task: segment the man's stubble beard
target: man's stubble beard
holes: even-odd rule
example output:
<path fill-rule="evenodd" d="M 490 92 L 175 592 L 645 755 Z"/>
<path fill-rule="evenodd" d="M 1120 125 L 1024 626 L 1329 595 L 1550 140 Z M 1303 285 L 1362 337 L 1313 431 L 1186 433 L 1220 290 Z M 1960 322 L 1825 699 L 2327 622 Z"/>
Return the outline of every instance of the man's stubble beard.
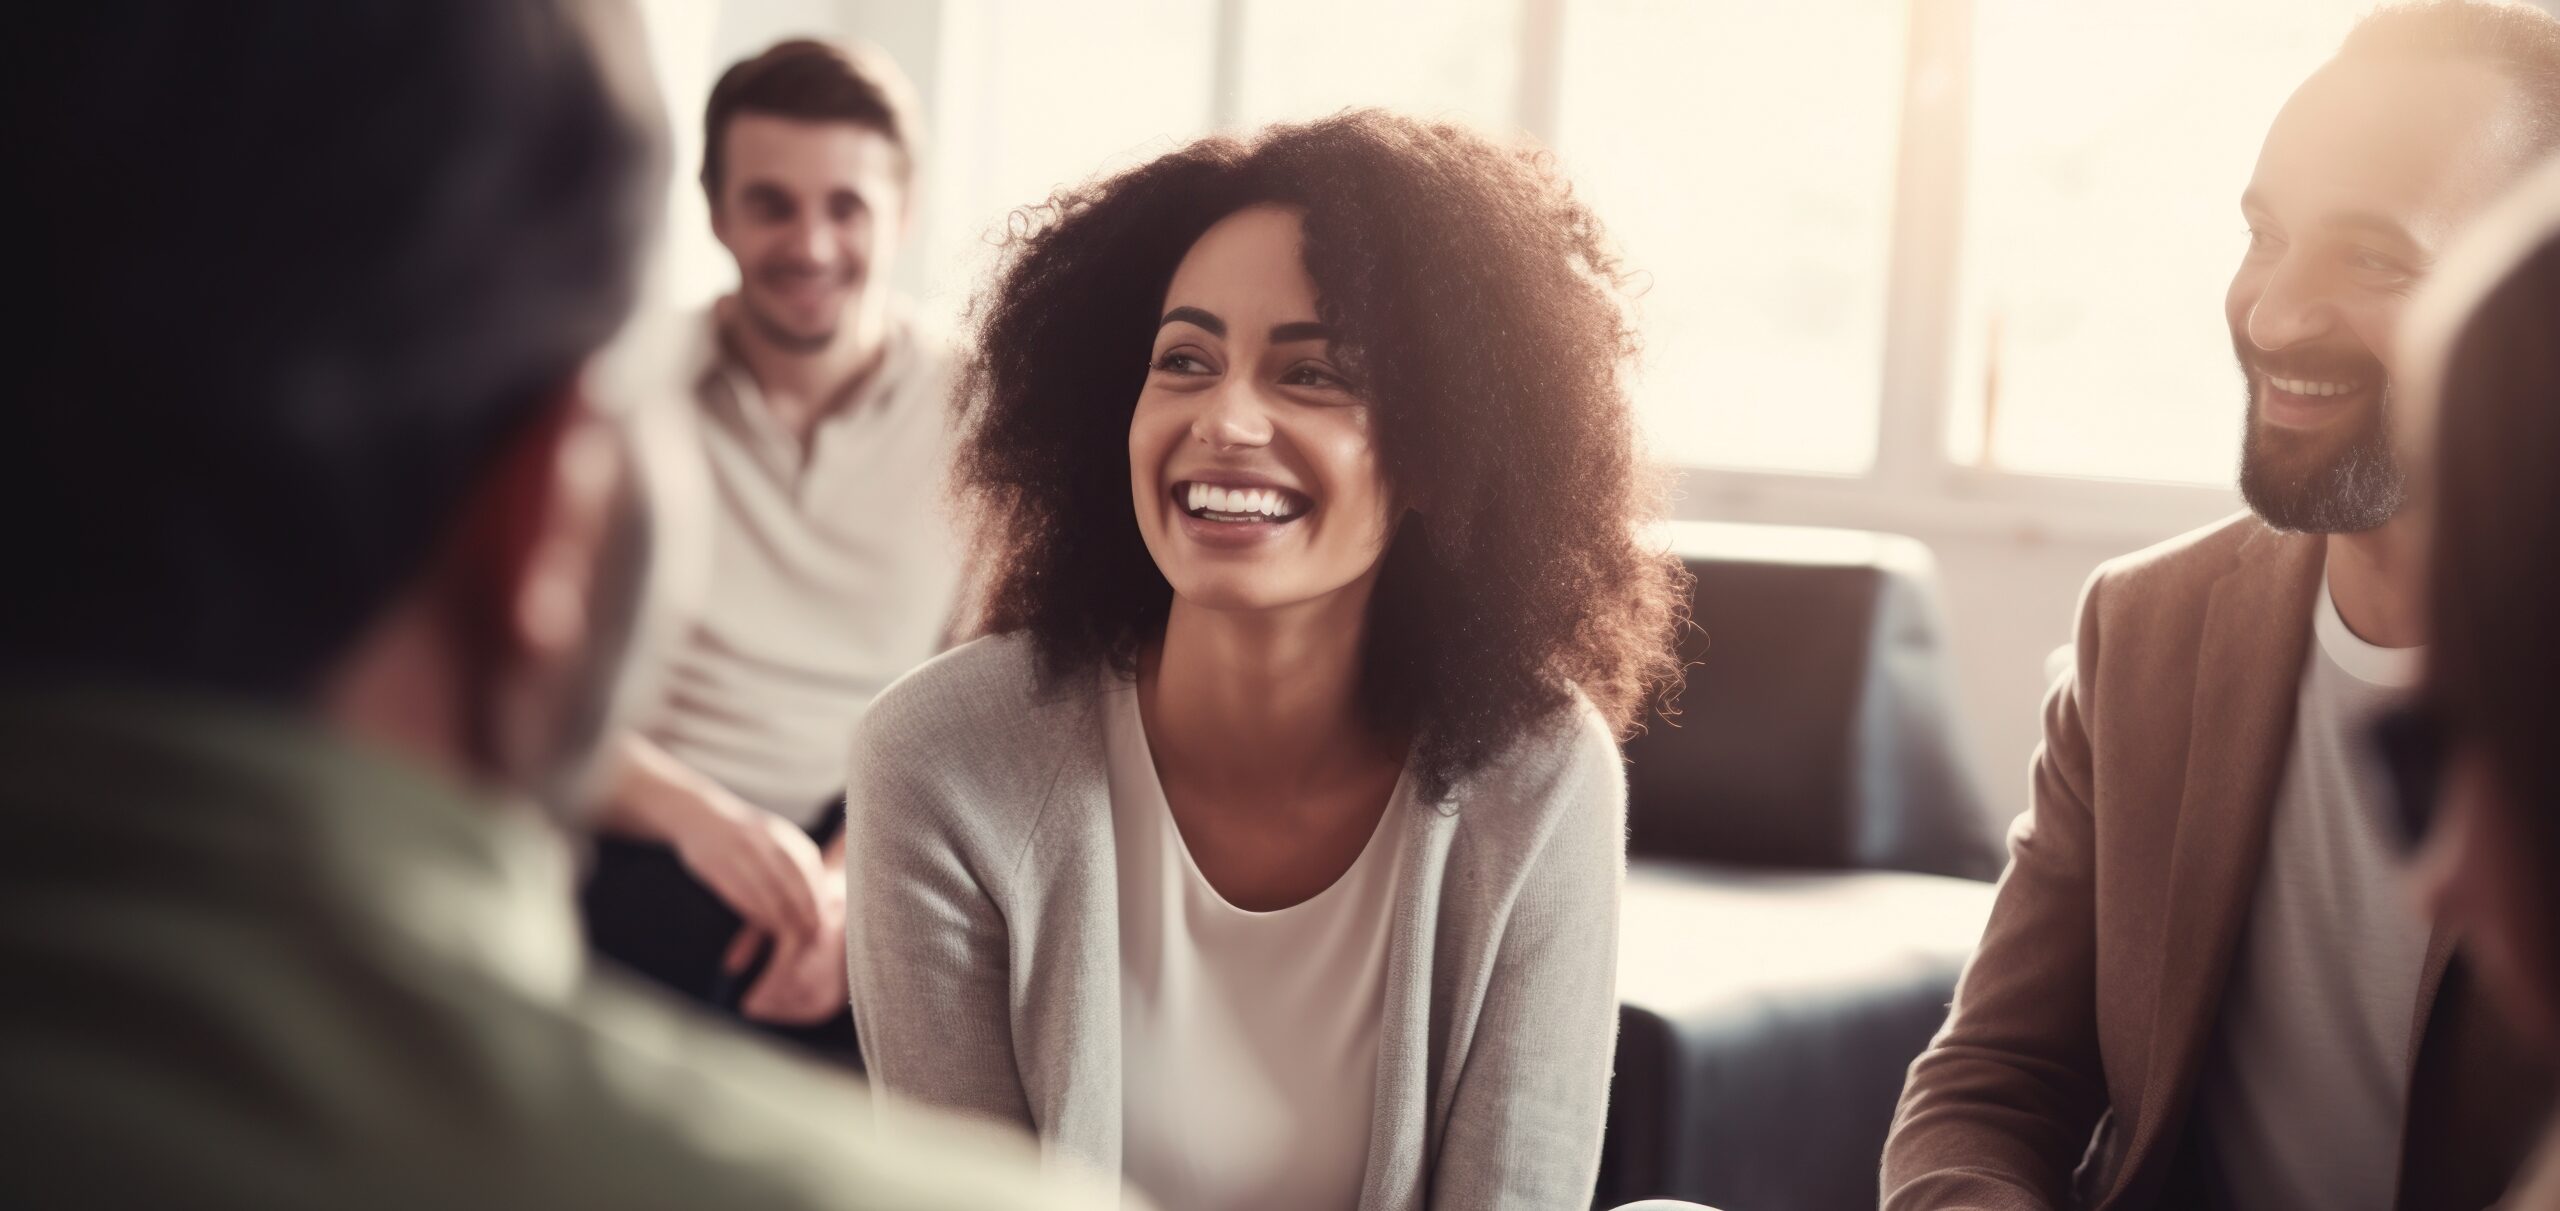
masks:
<path fill-rule="evenodd" d="M 759 305 L 756 290 L 742 288 L 736 294 L 745 320 L 765 342 L 790 354 L 808 356 L 822 353 L 834 345 L 850 319 L 865 306 L 866 293 L 871 277 L 869 269 L 848 272 L 839 284 L 845 292 L 845 302 L 822 331 L 814 334 L 798 332 Z"/>
<path fill-rule="evenodd" d="M 765 312 L 756 302 L 751 292 L 741 292 L 741 309 L 747 322 L 766 343 L 791 354 L 806 356 L 823 352 L 834 343 L 842 327 L 842 315 L 822 332 L 814 335 L 797 332 Z"/>
<path fill-rule="evenodd" d="M 2277 427 L 2260 418 L 2260 386 L 2264 376 L 2244 352 L 2241 357 L 2247 403 L 2239 485 L 2245 502 L 2258 517 L 2279 530 L 2313 534 L 2364 533 L 2381 527 L 2397 514 L 2406 498 L 2406 476 L 2393 443 L 2393 391 L 2377 362 L 2371 371 L 2382 385 L 2369 412 L 2341 437 L 2302 433 Z"/>

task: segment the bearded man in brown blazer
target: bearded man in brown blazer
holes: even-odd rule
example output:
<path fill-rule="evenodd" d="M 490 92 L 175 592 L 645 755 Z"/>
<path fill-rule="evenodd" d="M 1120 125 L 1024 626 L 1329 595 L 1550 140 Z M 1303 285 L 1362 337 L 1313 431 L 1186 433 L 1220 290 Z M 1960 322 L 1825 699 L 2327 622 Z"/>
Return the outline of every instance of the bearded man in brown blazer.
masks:
<path fill-rule="evenodd" d="M 2083 594 L 2074 671 L 2049 696 L 2030 809 L 2012 832 L 2010 869 L 1943 1032 L 1913 1066 L 1882 1164 L 1888 1211 L 1928 1208 L 2479 1208 L 2497 1201 L 2531 1150 L 2553 1099 L 2551 1070 L 2484 1005 L 2452 935 L 2430 929 L 2400 881 L 2406 834 L 2367 733 L 2416 675 L 2421 587 L 2389 421 L 2394 331 L 2408 295 L 2470 216 L 2560 141 L 2560 22 L 2529 9 L 2441 1 L 2370 16 L 2278 115 L 2241 203 L 2251 238 L 2225 303 L 2249 403 L 2241 486 L 2252 512 L 2101 567 Z"/>

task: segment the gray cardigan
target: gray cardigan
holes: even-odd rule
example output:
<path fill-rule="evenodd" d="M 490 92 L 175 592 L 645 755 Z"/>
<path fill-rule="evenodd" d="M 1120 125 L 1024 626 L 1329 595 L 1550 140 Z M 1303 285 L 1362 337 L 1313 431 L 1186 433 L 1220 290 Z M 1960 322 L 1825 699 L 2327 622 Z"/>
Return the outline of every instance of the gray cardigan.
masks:
<path fill-rule="evenodd" d="M 1122 1126 L 1116 858 L 1099 709 L 1100 679 L 1040 690 L 1028 642 L 1009 635 L 972 642 L 921 667 L 876 698 L 855 734 L 848 794 L 848 949 L 855 1015 L 870 1079 L 892 1094 L 994 1118 L 1034 1131 L 1050 1159 L 1120 1172 Z M 1587 1206 L 1596 1177 L 1616 1030 L 1615 961 L 1626 799 L 1620 757 L 1607 726 L 1585 705 L 1512 747 L 1438 805 L 1414 809 L 1389 952 L 1375 1114 L 1360 1211 L 1549 1211 Z"/>

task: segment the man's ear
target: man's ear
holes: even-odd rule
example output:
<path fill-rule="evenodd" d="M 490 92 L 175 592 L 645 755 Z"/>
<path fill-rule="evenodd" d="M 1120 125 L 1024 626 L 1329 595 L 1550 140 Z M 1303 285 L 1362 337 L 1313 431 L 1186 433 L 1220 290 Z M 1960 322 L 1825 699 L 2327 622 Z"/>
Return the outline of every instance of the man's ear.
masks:
<path fill-rule="evenodd" d="M 906 178 L 900 186 L 900 213 L 896 241 L 902 248 L 912 244 L 920 222 L 918 216 L 922 206 L 921 194 L 924 187 L 920 166 L 910 165 Z"/>
<path fill-rule="evenodd" d="M 732 243 L 728 212 L 723 203 L 722 193 L 725 188 L 725 181 L 718 188 L 707 182 L 703 184 L 703 195 L 711 232 L 718 243 L 734 257 L 737 250 Z"/>
<path fill-rule="evenodd" d="M 452 580 L 462 595 L 455 612 L 476 648 L 508 662 L 549 665 L 572 658 L 588 642 L 589 603 L 608 532 L 613 495 L 625 468 L 608 425 L 589 408 L 581 375 L 573 375 L 546 393 L 538 415 L 516 433 L 469 501 L 451 553 Z"/>
<path fill-rule="evenodd" d="M 725 210 L 717 197 L 707 197 L 707 203 L 711 232 L 719 245 L 734 258 L 738 256 L 738 249 L 732 241 Z"/>

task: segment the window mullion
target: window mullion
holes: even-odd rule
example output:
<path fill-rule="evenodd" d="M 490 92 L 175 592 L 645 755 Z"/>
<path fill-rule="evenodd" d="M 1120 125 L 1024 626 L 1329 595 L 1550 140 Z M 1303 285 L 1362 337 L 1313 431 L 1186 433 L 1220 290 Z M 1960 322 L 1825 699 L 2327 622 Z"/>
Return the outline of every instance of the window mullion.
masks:
<path fill-rule="evenodd" d="M 1559 129 L 1564 64 L 1565 0 L 1520 0 L 1517 87 L 1514 118 L 1521 130 L 1542 145 L 1554 147 Z"/>
<path fill-rule="evenodd" d="M 1875 482 L 1890 493 L 1937 493 L 1947 480 L 1946 444 L 1951 364 L 1955 349 L 1967 141 L 1972 0 L 1911 0 L 1908 25 L 1909 54 L 1904 84 L 1885 318 Z"/>
<path fill-rule="evenodd" d="M 1231 131 L 1240 126 L 1242 119 L 1243 66 L 1247 0 L 1218 0 L 1212 26 L 1214 43 L 1212 48 L 1210 125 L 1213 130 Z"/>

